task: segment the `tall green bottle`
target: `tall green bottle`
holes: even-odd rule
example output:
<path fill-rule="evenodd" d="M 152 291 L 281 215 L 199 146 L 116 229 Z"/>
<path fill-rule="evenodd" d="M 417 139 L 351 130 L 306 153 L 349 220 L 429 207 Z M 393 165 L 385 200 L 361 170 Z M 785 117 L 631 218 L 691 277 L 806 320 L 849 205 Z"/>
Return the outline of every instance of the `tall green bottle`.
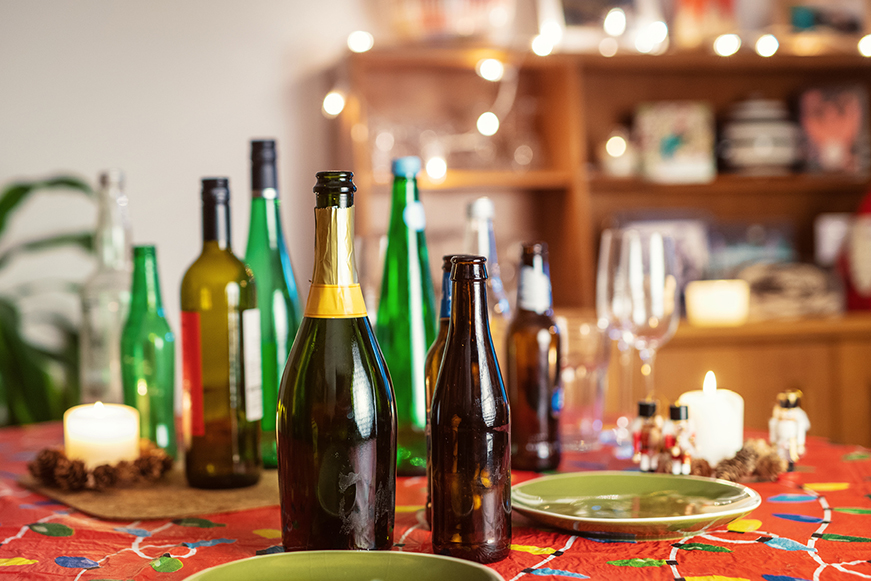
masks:
<path fill-rule="evenodd" d="M 325 549 L 389 550 L 392 546 L 395 508 L 396 415 L 390 376 L 370 324 L 357 275 L 354 254 L 354 186 L 351 172 L 318 172 L 317 177 L 315 219 L 315 265 L 305 312 L 282 379 L 278 409 L 278 469 L 283 545 L 286 551 Z"/>
<path fill-rule="evenodd" d="M 391 215 L 376 327 L 376 334 L 390 372 L 396 397 L 397 415 L 397 474 L 402 475 L 424 475 L 426 471 L 426 419 L 427 407 L 425 381 L 427 351 L 437 335 L 437 324 L 434 293 L 424 230 L 425 222 L 424 210 L 420 200 L 415 176 L 421 170 L 421 161 L 417 156 L 394 159 L 392 166 L 394 178 Z"/>
<path fill-rule="evenodd" d="M 276 164 L 275 140 L 251 140 L 251 181 L 252 197 L 250 226 L 245 261 L 255 274 L 261 330 L 263 412 L 260 441 L 262 461 L 265 467 L 277 467 L 275 424 L 279 384 L 284 367 L 301 319 L 297 288 L 281 225 Z"/>
<path fill-rule="evenodd" d="M 176 457 L 176 439 L 174 405 L 175 365 L 175 339 L 164 313 L 158 274 L 155 246 L 134 246 L 133 253 L 134 264 L 130 310 L 121 338 L 121 351 L 124 403 L 137 409 L 140 415 L 140 436 L 149 440 L 172 456 Z"/>

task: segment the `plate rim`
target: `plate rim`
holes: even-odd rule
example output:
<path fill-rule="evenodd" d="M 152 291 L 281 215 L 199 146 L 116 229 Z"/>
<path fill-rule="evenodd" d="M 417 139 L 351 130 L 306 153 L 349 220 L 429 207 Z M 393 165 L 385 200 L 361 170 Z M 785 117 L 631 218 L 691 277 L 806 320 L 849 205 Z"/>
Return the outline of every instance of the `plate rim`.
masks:
<path fill-rule="evenodd" d="M 516 508 L 521 512 L 527 512 L 552 518 L 556 516 L 573 522 L 593 524 L 606 523 L 614 525 L 649 525 L 666 523 L 673 524 L 733 516 L 737 517 L 751 512 L 760 506 L 762 502 L 761 495 L 753 489 L 742 484 L 720 479 L 690 475 L 677 475 L 661 473 L 648 473 L 629 471 L 610 470 L 612 471 L 584 471 L 544 475 L 530 479 L 512 486 L 512 508 Z M 610 518 L 596 518 L 565 515 L 530 507 L 521 502 L 515 502 L 515 491 L 527 484 L 544 480 L 557 480 L 585 475 L 607 476 L 652 477 L 657 478 L 664 477 L 694 480 L 711 483 L 712 482 L 747 491 L 750 496 L 750 502 L 740 508 L 734 508 L 721 512 L 690 515 L 679 515 L 662 517 Z"/>
<path fill-rule="evenodd" d="M 409 551 L 357 550 L 347 550 L 332 549 L 328 550 L 315 550 L 293 551 L 253 556 L 226 562 L 195 572 L 183 579 L 197 581 L 205 574 L 220 568 L 237 564 L 242 562 L 272 558 L 286 558 L 293 555 L 306 554 L 310 555 L 315 554 L 330 555 L 355 553 L 360 554 L 385 554 L 394 553 L 406 555 L 412 555 L 416 558 L 421 557 L 439 560 L 447 560 L 457 562 L 477 569 L 486 571 L 492 575 L 494 580 L 506 581 L 496 570 L 482 564 L 449 556 L 430 553 L 421 553 Z"/>

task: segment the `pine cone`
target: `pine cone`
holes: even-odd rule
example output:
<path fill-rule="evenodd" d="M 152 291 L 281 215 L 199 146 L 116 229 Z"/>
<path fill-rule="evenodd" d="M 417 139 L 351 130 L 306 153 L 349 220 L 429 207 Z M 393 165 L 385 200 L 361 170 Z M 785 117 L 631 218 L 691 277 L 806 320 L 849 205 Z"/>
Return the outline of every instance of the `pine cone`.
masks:
<path fill-rule="evenodd" d="M 748 439 L 744 444 L 743 449 L 752 450 L 756 453 L 757 459 L 770 453 L 772 449 L 765 439 Z"/>
<path fill-rule="evenodd" d="M 88 472 L 82 460 L 70 460 L 64 457 L 58 461 L 54 471 L 54 477 L 58 487 L 64 490 L 76 491 L 85 488 L 88 482 Z"/>
<path fill-rule="evenodd" d="M 755 472 L 760 481 L 776 481 L 780 473 L 786 471 L 787 467 L 786 461 L 776 453 L 770 453 L 758 459 Z"/>
<path fill-rule="evenodd" d="M 712 470 L 709 463 L 705 459 L 701 458 L 692 458 L 691 463 L 691 475 L 709 477 L 712 475 Z"/>
<path fill-rule="evenodd" d="M 655 472 L 658 473 L 671 473 L 672 456 L 668 453 L 661 453 L 657 455 L 657 466 Z"/>
<path fill-rule="evenodd" d="M 95 467 L 92 473 L 92 485 L 95 490 L 101 491 L 113 487 L 118 482 L 118 476 L 115 467 L 106 464 Z"/>
<path fill-rule="evenodd" d="M 28 464 L 28 469 L 32 476 L 46 485 L 55 487 L 56 483 L 54 472 L 58 462 L 62 458 L 66 458 L 62 451 L 54 449 L 43 449 L 37 455 L 35 459 Z"/>
<path fill-rule="evenodd" d="M 122 460 L 117 463 L 115 467 L 118 485 L 124 486 L 136 483 L 140 478 L 140 473 L 137 467 L 132 463 Z"/>
<path fill-rule="evenodd" d="M 153 454 L 147 454 L 134 461 L 134 467 L 138 470 L 141 477 L 150 482 L 158 480 L 163 475 L 163 462 L 161 457 Z"/>
<path fill-rule="evenodd" d="M 738 482 L 751 474 L 747 470 L 746 463 L 736 456 L 735 458 L 727 459 L 718 463 L 714 471 L 714 477 L 734 482 Z"/>

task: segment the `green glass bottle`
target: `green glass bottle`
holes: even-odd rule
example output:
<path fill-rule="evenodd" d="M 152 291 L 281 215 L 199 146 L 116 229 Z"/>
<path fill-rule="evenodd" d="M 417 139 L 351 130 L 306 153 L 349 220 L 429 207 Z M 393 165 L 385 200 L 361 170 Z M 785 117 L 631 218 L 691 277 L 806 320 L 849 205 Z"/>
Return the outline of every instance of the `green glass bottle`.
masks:
<path fill-rule="evenodd" d="M 279 383 L 290 349 L 299 326 L 301 316 L 297 288 L 281 225 L 276 164 L 275 140 L 251 140 L 251 177 L 252 195 L 250 227 L 245 260 L 255 275 L 260 318 L 262 369 L 263 414 L 261 422 L 261 456 L 264 466 L 272 468 L 277 466 L 275 423 Z"/>
<path fill-rule="evenodd" d="M 376 327 L 376 334 L 388 366 L 396 394 L 397 416 L 397 471 L 399 475 L 422 475 L 426 473 L 426 415 L 427 407 L 425 383 L 427 350 L 436 338 L 437 328 L 434 293 L 424 230 L 425 224 L 424 210 L 420 201 L 415 177 L 422 167 L 418 157 L 404 157 L 393 160 L 392 168 L 394 177 L 392 206 Z"/>
<path fill-rule="evenodd" d="M 354 253 L 353 173 L 336 171 L 317 173 L 315 220 L 316 243 L 314 272 L 301 326 L 291 350 L 281 384 L 277 422 L 279 487 L 283 542 L 286 551 L 325 549 L 389 550 L 392 546 L 395 506 L 396 415 L 390 376 L 369 321 L 357 276 Z"/>
<path fill-rule="evenodd" d="M 149 440 L 172 457 L 176 457 L 176 437 L 174 407 L 175 363 L 175 339 L 164 313 L 159 282 L 155 246 L 134 246 L 133 259 L 132 295 L 129 315 L 122 333 L 121 350 L 124 403 L 137 409 L 140 415 L 140 436 Z"/>
<path fill-rule="evenodd" d="M 227 178 L 206 178 L 202 182 L 203 251 L 183 276 L 181 288 L 181 314 L 183 371 L 183 405 L 186 443 L 185 470 L 189 485 L 200 488 L 231 488 L 255 484 L 260 478 L 259 440 L 262 409 L 260 354 L 260 317 L 256 304 L 256 291 L 253 275 L 249 268 L 233 255 L 230 245 L 230 227 L 229 188 Z"/>

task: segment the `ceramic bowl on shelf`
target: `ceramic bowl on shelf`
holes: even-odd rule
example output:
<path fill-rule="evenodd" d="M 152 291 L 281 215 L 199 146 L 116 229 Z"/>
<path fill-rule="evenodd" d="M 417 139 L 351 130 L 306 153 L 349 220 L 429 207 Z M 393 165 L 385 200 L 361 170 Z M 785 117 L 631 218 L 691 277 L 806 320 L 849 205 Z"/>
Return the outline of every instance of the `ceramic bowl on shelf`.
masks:
<path fill-rule="evenodd" d="M 799 128 L 790 118 L 785 103 L 779 100 L 761 99 L 750 99 L 738 103 L 731 109 L 729 118 L 723 129 L 720 146 L 721 154 L 729 169 L 737 172 L 758 175 L 775 175 L 788 173 L 799 160 L 800 152 Z"/>

